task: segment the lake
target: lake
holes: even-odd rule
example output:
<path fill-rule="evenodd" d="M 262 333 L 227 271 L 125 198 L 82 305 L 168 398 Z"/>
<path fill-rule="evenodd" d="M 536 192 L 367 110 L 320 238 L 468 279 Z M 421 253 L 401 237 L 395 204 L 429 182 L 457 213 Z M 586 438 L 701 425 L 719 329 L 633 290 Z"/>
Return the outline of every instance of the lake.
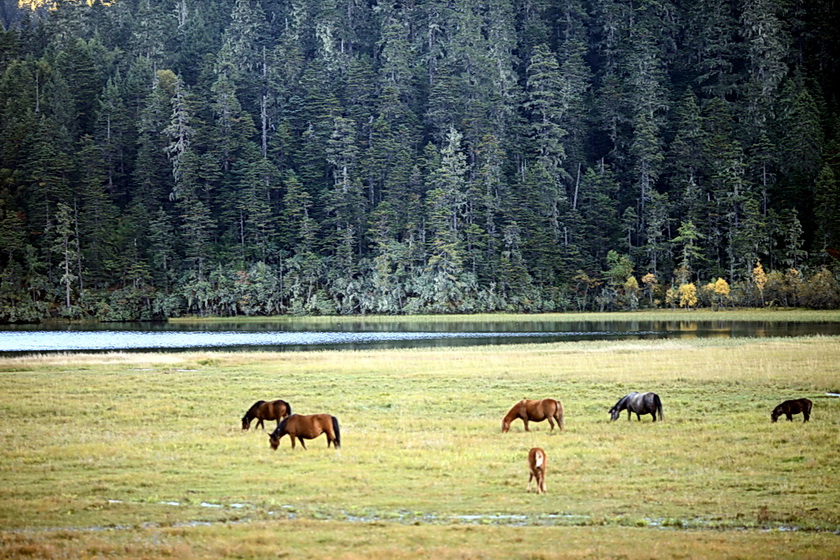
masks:
<path fill-rule="evenodd" d="M 228 351 L 259 350 L 272 351 L 463 346 L 591 340 L 666 339 L 713 337 L 782 337 L 824 335 L 840 335 L 840 322 L 732 321 L 662 321 L 654 320 L 624 321 L 546 321 L 536 320 L 503 322 L 421 321 L 356 321 L 316 322 L 296 321 L 234 322 L 194 324 L 134 323 L 52 326 L 0 326 L 0 354 L 13 355 L 40 352 L 67 352 L 224 350 Z"/>

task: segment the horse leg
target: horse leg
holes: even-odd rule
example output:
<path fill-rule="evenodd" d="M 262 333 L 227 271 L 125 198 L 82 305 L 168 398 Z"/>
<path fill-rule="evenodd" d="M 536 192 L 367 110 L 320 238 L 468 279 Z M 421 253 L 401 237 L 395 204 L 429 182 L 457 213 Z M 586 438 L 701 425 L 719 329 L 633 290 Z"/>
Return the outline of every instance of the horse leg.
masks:
<path fill-rule="evenodd" d="M 546 493 L 545 478 L 545 472 L 542 468 L 539 472 L 539 476 L 538 480 L 539 482 L 539 486 L 541 493 Z"/>
<path fill-rule="evenodd" d="M 534 474 L 532 471 L 529 475 L 529 479 L 528 484 L 526 490 L 527 493 L 530 493 L 531 483 L 534 478 Z"/>
<path fill-rule="evenodd" d="M 793 417 L 792 413 L 786 413 L 786 417 L 787 421 L 793 421 Z"/>
<path fill-rule="evenodd" d="M 261 418 L 260 417 L 255 425 L 255 430 L 261 426 L 264 430 L 264 420 Z"/>
<path fill-rule="evenodd" d="M 303 436 L 298 436 L 298 438 L 300 442 L 304 449 L 306 449 L 305 443 L 303 438 L 301 437 Z"/>
<path fill-rule="evenodd" d="M 551 416 L 547 416 L 548 421 L 550 425 L 552 432 L 554 429 L 554 423 Z"/>
<path fill-rule="evenodd" d="M 526 432 L 528 432 L 530 431 L 528 425 L 528 420 L 527 418 L 523 418 L 524 428 Z"/>

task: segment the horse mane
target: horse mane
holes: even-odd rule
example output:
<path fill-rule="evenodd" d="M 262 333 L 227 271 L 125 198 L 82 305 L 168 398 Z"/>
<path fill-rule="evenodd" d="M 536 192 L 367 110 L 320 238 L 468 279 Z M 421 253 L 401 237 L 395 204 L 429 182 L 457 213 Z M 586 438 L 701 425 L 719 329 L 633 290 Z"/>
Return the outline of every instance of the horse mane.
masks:
<path fill-rule="evenodd" d="M 255 417 L 256 411 L 261 405 L 265 403 L 265 401 L 263 400 L 258 400 L 252 405 L 246 413 L 246 417 L 251 418 Z"/>
<path fill-rule="evenodd" d="M 508 421 L 512 420 L 516 418 L 521 408 L 525 406 L 525 399 L 522 400 L 513 405 L 507 413 L 503 419 Z"/>
<path fill-rule="evenodd" d="M 632 392 L 619 399 L 619 401 L 614 405 L 613 410 L 617 410 L 621 411 L 625 407 L 627 402 L 632 396 L 637 394 L 637 392 Z"/>
<path fill-rule="evenodd" d="M 290 415 L 283 419 L 277 426 L 274 431 L 270 434 L 270 438 L 275 438 L 279 439 L 282 435 L 286 433 L 286 425 L 288 421 L 292 416 Z"/>
<path fill-rule="evenodd" d="M 276 432 L 285 432 L 287 423 L 292 417 L 291 413 L 290 415 L 283 419 L 277 427 L 275 431 Z"/>

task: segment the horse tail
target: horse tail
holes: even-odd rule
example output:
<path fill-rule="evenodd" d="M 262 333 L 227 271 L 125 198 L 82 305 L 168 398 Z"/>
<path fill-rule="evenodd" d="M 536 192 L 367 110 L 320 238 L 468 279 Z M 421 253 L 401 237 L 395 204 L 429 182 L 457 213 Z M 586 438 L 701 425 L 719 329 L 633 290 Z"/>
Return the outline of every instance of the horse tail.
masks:
<path fill-rule="evenodd" d="M 338 420 L 335 416 L 331 416 L 332 423 L 334 434 L 334 445 L 337 449 L 341 444 L 341 440 L 339 424 Z"/>
<path fill-rule="evenodd" d="M 663 414 L 662 404 L 660 398 L 657 393 L 656 395 L 654 392 L 654 401 L 659 417 L 660 421 L 664 419 Z"/>
<path fill-rule="evenodd" d="M 285 405 L 286 409 L 286 415 L 287 417 L 292 415 L 293 414 L 291 406 L 287 401 L 280 401 Z"/>
<path fill-rule="evenodd" d="M 559 429 L 564 431 L 564 409 L 562 404 L 558 399 L 554 402 L 556 403 L 555 418 L 557 420 Z"/>
<path fill-rule="evenodd" d="M 544 461 L 544 457 L 543 453 L 539 450 L 537 450 L 534 455 L 534 466 L 536 469 L 540 469 L 543 467 Z"/>

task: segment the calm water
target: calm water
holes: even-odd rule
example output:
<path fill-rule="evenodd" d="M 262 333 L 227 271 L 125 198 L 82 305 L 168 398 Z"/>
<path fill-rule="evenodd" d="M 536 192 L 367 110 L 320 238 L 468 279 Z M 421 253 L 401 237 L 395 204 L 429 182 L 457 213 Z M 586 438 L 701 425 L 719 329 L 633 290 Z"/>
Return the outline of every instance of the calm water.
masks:
<path fill-rule="evenodd" d="M 637 321 L 615 322 L 581 321 L 556 322 L 550 321 L 504 322 L 424 322 L 410 321 L 385 323 L 360 321 L 355 322 L 315 323 L 250 322 L 196 325 L 176 325 L 160 323 L 132 323 L 54 327 L 12 326 L 0 327 L 0 354 L 16 354 L 36 352 L 85 351 L 202 350 L 273 350 L 392 348 L 442 346 L 461 346 L 564 341 L 714 337 L 759 337 L 825 335 L 840 335 L 840 323 L 693 321 Z"/>

